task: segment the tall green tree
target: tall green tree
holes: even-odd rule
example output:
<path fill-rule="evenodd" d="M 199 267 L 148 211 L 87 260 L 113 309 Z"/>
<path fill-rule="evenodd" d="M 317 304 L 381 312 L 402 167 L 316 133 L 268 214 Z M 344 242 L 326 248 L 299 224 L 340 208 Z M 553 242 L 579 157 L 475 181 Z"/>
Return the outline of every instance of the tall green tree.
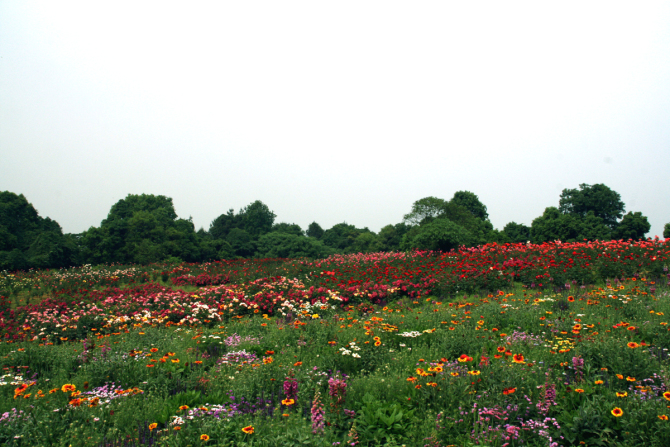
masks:
<path fill-rule="evenodd" d="M 474 216 L 484 221 L 489 219 L 487 208 L 479 199 L 477 195 L 469 191 L 457 191 L 449 202 L 455 205 L 458 205 L 468 210 Z"/>
<path fill-rule="evenodd" d="M 510 222 L 503 228 L 503 232 L 507 235 L 511 242 L 516 243 L 524 243 L 531 240 L 531 228 L 523 224 L 518 224 L 514 222 Z"/>
<path fill-rule="evenodd" d="M 404 249 L 416 249 L 442 251 L 449 251 L 464 245 L 470 245 L 473 236 L 465 229 L 459 225 L 447 219 L 436 219 L 423 225 L 419 226 L 405 234 L 402 245 Z"/>
<path fill-rule="evenodd" d="M 303 237 L 304 233 L 300 226 L 296 224 L 290 224 L 282 222 L 273 225 L 270 232 L 279 232 L 291 234 Z"/>
<path fill-rule="evenodd" d="M 262 236 L 258 239 L 256 256 L 263 258 L 298 258 L 302 257 L 311 258 L 324 258 L 335 252 L 335 250 L 326 246 L 320 241 L 314 238 L 285 232 L 271 232 Z"/>
<path fill-rule="evenodd" d="M 102 221 L 99 228 L 92 227 L 81 235 L 82 253 L 87 262 L 147 263 L 168 260 L 180 260 L 192 262 L 201 260 L 200 249 L 192 220 L 178 219 L 171 198 L 146 194 L 130 195 L 113 205 L 106 219 Z"/>
<path fill-rule="evenodd" d="M 32 204 L 23 196 L 4 190 L 0 195 L 0 269 L 13 270 L 32 268 L 42 268 L 65 267 L 75 264 L 77 257 L 77 248 L 72 238 L 64 237 L 60 225 L 49 218 L 42 218 Z"/>
<path fill-rule="evenodd" d="M 317 223 L 316 222 L 312 222 L 308 227 L 306 234 L 308 237 L 312 237 L 317 239 L 321 239 L 322 235 L 323 237 L 324 232 L 323 228 Z"/>
<path fill-rule="evenodd" d="M 664 227 L 663 236 L 663 237 L 667 239 L 670 238 L 670 223 L 666 223 Z"/>
<path fill-rule="evenodd" d="M 628 239 L 639 240 L 644 239 L 645 235 L 650 231 L 651 227 L 646 216 L 643 216 L 641 212 L 628 212 L 623 218 L 613 233 L 614 238 L 628 240 Z"/>
<path fill-rule="evenodd" d="M 625 206 L 619 194 L 603 184 L 587 185 L 589 184 L 580 184 L 578 189 L 564 189 L 560 195 L 559 206 L 560 213 L 574 215 L 584 218 L 590 212 L 601 219 L 611 230 L 615 230 L 619 219 L 622 217 L 625 210 Z"/>

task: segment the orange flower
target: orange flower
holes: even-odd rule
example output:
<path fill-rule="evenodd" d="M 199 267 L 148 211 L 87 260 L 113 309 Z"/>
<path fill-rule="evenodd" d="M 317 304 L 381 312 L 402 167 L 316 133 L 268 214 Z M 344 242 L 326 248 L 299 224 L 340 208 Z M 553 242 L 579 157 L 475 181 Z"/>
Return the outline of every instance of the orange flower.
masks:
<path fill-rule="evenodd" d="M 615 407 L 611 412 L 611 414 L 615 416 L 615 417 L 619 417 L 623 415 L 623 412 L 621 408 L 617 407 Z"/>
<path fill-rule="evenodd" d="M 520 364 L 524 363 L 524 356 L 521 354 L 514 354 L 513 357 L 512 361 L 515 363 L 520 363 Z"/>
<path fill-rule="evenodd" d="M 249 426 L 242 428 L 242 431 L 247 434 L 253 434 L 254 432 L 254 427 L 250 425 L 251 426 Z"/>
<path fill-rule="evenodd" d="M 415 377 L 409 377 L 406 379 L 407 381 L 412 383 L 416 381 L 418 379 Z"/>
<path fill-rule="evenodd" d="M 627 375 L 626 380 L 630 382 L 635 382 L 636 379 L 633 377 L 628 376 Z"/>
<path fill-rule="evenodd" d="M 269 355 L 274 355 L 275 352 L 273 350 L 269 350 L 264 354 Z"/>
<path fill-rule="evenodd" d="M 72 400 L 71 401 L 70 399 L 69 404 L 75 407 L 79 407 L 81 404 L 82 400 L 78 398 Z"/>
<path fill-rule="evenodd" d="M 594 383 L 597 385 L 602 385 L 604 382 L 601 380 L 596 380 Z"/>
<path fill-rule="evenodd" d="M 148 426 L 148 427 L 150 431 L 152 431 L 157 428 L 158 424 L 157 423 L 153 423 Z"/>
<path fill-rule="evenodd" d="M 627 396 L 627 392 L 623 391 L 625 392 L 616 392 L 616 396 L 619 397 L 625 397 Z"/>
<path fill-rule="evenodd" d="M 156 348 L 152 348 L 151 347 L 150 352 L 154 353 L 158 351 L 158 349 Z"/>
<path fill-rule="evenodd" d="M 207 434 L 203 434 L 200 436 L 200 440 L 204 441 L 208 441 L 210 438 Z"/>
<path fill-rule="evenodd" d="M 663 393 L 663 397 L 667 400 L 670 401 L 670 391 L 667 391 Z"/>
<path fill-rule="evenodd" d="M 181 430 L 181 426 L 176 426 L 175 425 L 174 430 L 177 431 Z"/>
<path fill-rule="evenodd" d="M 622 380 L 624 379 L 623 375 L 619 374 L 616 374 L 616 377 L 621 380 Z"/>
<path fill-rule="evenodd" d="M 197 364 L 199 365 L 203 363 L 202 361 L 198 360 L 197 360 L 192 363 Z"/>
<path fill-rule="evenodd" d="M 584 391 L 584 389 L 578 388 L 574 390 L 577 393 L 583 393 Z"/>
<path fill-rule="evenodd" d="M 177 358 L 173 359 L 171 359 L 171 362 L 174 363 L 178 363 L 181 361 Z"/>
<path fill-rule="evenodd" d="M 515 393 L 516 389 L 516 387 L 509 387 L 511 388 L 506 388 L 503 390 L 503 394 L 506 395 Z"/>
<path fill-rule="evenodd" d="M 419 384 L 414 387 L 417 389 L 419 389 L 423 386 Z"/>
<path fill-rule="evenodd" d="M 152 364 L 147 364 L 146 367 L 151 368 L 149 367 L 153 367 L 156 365 Z"/>
<path fill-rule="evenodd" d="M 283 401 L 282 399 L 282 404 L 287 406 L 291 406 L 291 405 L 295 404 L 295 400 L 293 399 L 284 399 Z"/>
<path fill-rule="evenodd" d="M 661 420 L 666 421 L 668 420 L 668 416 L 666 415 L 658 415 L 658 418 Z"/>
<path fill-rule="evenodd" d="M 568 299 L 567 297 L 568 302 L 574 302 L 575 300 L 576 299 L 572 296 L 568 296 Z"/>
<path fill-rule="evenodd" d="M 76 390 L 76 386 L 72 384 L 66 384 L 62 386 L 61 391 L 64 392 L 73 392 Z"/>
<path fill-rule="evenodd" d="M 301 361 L 297 361 L 299 362 L 294 363 L 294 366 L 301 366 L 303 362 Z"/>
<path fill-rule="evenodd" d="M 496 348 L 499 353 L 504 353 L 506 350 L 506 348 L 501 346 L 500 346 Z"/>
<path fill-rule="evenodd" d="M 190 408 L 186 405 L 183 405 L 179 407 L 179 409 L 180 411 L 187 410 Z"/>
<path fill-rule="evenodd" d="M 638 343 L 634 342 L 629 342 L 627 345 L 629 348 L 634 349 L 639 347 L 640 345 Z"/>
<path fill-rule="evenodd" d="M 380 346 L 382 344 L 381 341 L 375 341 L 374 345 L 376 346 Z"/>
<path fill-rule="evenodd" d="M 459 373 L 457 372 L 451 372 L 450 375 L 454 377 L 460 376 L 459 375 Z"/>

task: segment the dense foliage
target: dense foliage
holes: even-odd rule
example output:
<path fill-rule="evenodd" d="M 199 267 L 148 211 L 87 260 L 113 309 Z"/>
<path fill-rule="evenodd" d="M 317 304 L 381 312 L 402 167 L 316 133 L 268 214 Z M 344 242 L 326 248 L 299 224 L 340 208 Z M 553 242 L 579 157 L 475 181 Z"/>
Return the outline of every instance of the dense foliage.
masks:
<path fill-rule="evenodd" d="M 558 207 L 549 207 L 529 226 L 510 221 L 502 230 L 494 229 L 489 219 L 487 208 L 473 192 L 457 191 L 450 200 L 430 196 L 417 200 L 400 223 L 386 225 L 378 233 L 343 222 L 324 230 L 318 223 L 312 222 L 305 232 L 299 225 L 275 221 L 277 215 L 265 204 L 258 200 L 236 212 L 232 209 L 214 219 L 208 229 L 195 230 L 191 220 L 178 218 L 171 199 L 164 196 L 146 195 L 129 195 L 112 206 L 108 216 L 98 227 L 92 227 L 80 234 L 63 235 L 57 223 L 47 218 L 42 218 L 24 197 L 8 192 L 0 193 L 0 268 L 10 271 L 34 268 L 54 268 L 77 265 L 107 263 L 198 262 L 226 259 L 276 257 L 294 258 L 299 257 L 320 258 L 335 254 L 385 252 L 417 249 L 446 251 L 463 246 L 470 247 L 494 242 L 503 243 L 599 240 L 642 240 L 651 228 L 647 218 L 639 212 L 624 213 L 625 207 L 618 193 L 601 184 L 591 185 L 581 184 L 578 189 L 565 189 L 561 194 Z"/>

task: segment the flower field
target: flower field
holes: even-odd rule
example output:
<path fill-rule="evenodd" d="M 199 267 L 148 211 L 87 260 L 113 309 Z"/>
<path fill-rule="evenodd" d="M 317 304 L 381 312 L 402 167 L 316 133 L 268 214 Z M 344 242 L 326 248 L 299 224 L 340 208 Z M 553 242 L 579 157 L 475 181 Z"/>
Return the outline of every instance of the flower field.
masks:
<path fill-rule="evenodd" d="M 110 446 L 133 445 L 174 446 L 224 445 L 237 446 L 350 445 L 473 446 L 670 445 L 670 327 L 670 278 L 668 270 L 670 242 L 651 240 L 636 242 L 609 242 L 489 245 L 445 253 L 424 252 L 339 255 L 322 260 L 250 259 L 197 264 L 153 264 L 146 266 L 102 266 L 0 274 L 0 357 L 3 369 L 0 379 L 0 442 L 10 446 Z"/>

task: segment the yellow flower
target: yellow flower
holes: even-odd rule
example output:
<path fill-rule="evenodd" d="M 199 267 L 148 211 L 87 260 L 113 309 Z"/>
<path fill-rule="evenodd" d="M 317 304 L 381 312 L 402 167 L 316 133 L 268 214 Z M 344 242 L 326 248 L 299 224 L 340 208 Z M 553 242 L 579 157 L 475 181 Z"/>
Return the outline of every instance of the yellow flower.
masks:
<path fill-rule="evenodd" d="M 148 426 L 148 427 L 150 431 L 152 431 L 157 428 L 158 424 L 157 423 L 153 423 Z"/>
<path fill-rule="evenodd" d="M 619 417 L 623 415 L 623 412 L 621 408 L 617 407 L 615 407 L 611 412 L 611 414 L 615 416 L 615 417 Z"/>
<path fill-rule="evenodd" d="M 250 425 L 251 426 L 249 426 L 242 428 L 242 431 L 247 434 L 253 434 L 254 432 L 254 427 Z"/>
<path fill-rule="evenodd" d="M 200 440 L 204 441 L 208 441 L 210 438 L 207 434 L 203 434 L 200 436 Z"/>

